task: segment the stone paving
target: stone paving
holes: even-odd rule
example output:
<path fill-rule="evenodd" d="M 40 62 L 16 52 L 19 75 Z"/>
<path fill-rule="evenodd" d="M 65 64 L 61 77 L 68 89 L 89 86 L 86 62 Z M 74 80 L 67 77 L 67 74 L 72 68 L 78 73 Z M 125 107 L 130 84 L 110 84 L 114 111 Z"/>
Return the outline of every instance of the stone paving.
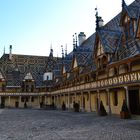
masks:
<path fill-rule="evenodd" d="M 7 109 L 1 110 L 0 108 L 0 140 L 140 140 L 140 120 L 136 119 L 126 120 L 119 119 L 118 117 L 108 117 L 110 116 L 104 117 L 99 117 L 94 113 L 77 113 L 66 111 L 67 112 L 59 111 L 36 110 L 30 109 L 32 110 L 26 109 Z"/>

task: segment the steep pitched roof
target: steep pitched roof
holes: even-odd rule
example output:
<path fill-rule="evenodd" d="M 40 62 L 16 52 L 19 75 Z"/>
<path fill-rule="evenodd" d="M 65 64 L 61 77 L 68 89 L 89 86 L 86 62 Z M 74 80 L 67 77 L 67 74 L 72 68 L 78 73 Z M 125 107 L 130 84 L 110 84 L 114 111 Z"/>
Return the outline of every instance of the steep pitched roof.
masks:
<path fill-rule="evenodd" d="M 12 54 L 12 60 L 9 60 L 9 54 L 5 54 L 1 57 L 0 62 L 0 66 L 5 76 L 5 78 L 7 82 L 7 86 L 20 86 L 26 74 L 29 72 L 31 72 L 33 77 L 34 77 L 35 83 L 36 81 L 36 86 L 43 86 L 43 75 L 45 71 L 46 67 L 46 63 L 50 60 L 48 60 L 48 57 L 44 56 L 40 56 L 24 55 Z M 54 59 L 55 60 L 56 60 L 55 56 Z M 30 68 L 30 71 L 29 70 Z"/>

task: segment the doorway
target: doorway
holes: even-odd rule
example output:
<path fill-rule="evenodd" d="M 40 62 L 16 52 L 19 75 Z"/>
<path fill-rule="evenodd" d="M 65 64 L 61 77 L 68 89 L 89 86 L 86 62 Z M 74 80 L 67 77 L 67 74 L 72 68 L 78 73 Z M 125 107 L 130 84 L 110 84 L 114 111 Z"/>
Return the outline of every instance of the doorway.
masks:
<path fill-rule="evenodd" d="M 134 89 L 136 90 L 129 90 L 129 105 L 131 113 L 136 115 L 140 115 L 140 102 L 139 89 Z"/>
<path fill-rule="evenodd" d="M 5 108 L 5 97 L 1 97 L 1 108 Z"/>
<path fill-rule="evenodd" d="M 16 101 L 15 103 L 15 107 L 18 108 L 19 106 L 19 102 Z"/>

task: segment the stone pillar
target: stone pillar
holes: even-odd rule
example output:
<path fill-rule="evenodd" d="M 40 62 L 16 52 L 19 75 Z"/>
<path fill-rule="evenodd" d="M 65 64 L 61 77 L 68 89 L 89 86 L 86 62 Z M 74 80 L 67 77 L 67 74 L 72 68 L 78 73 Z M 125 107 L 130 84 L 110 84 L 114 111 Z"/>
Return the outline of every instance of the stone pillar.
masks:
<path fill-rule="evenodd" d="M 64 92 L 64 102 L 66 106 L 66 96 Z"/>
<path fill-rule="evenodd" d="M 68 92 L 68 109 L 70 109 L 70 94 Z"/>
<path fill-rule="evenodd" d="M 44 103 L 46 106 L 47 102 L 47 96 L 45 96 L 45 103 Z"/>
<path fill-rule="evenodd" d="M 40 107 L 40 96 L 38 96 L 38 107 Z"/>
<path fill-rule="evenodd" d="M 107 94 L 108 98 L 108 112 L 110 116 L 111 114 L 111 107 L 110 98 L 110 94 L 109 89 L 106 89 Z"/>
<path fill-rule="evenodd" d="M 91 113 L 91 94 L 89 90 L 88 94 L 89 98 L 89 110 Z"/>
<path fill-rule="evenodd" d="M 82 103 L 81 101 L 82 106 L 81 107 L 82 111 L 84 111 L 83 102 L 84 97 L 83 92 L 81 93 L 82 99 Z"/>
<path fill-rule="evenodd" d="M 19 107 L 21 107 L 21 96 L 19 96 Z"/>
<path fill-rule="evenodd" d="M 128 86 L 123 87 L 125 88 L 126 101 L 128 109 L 130 109 L 129 104 L 129 97 Z"/>
<path fill-rule="evenodd" d="M 75 102 L 77 102 L 77 97 L 75 92 Z"/>
<path fill-rule="evenodd" d="M 100 95 L 99 90 L 97 90 L 98 102 L 98 113 L 100 110 Z"/>
<path fill-rule="evenodd" d="M 8 107 L 10 107 L 10 101 L 11 97 L 9 95 Z"/>
<path fill-rule="evenodd" d="M 58 95 L 56 95 L 56 106 L 58 109 Z"/>
<path fill-rule="evenodd" d="M 31 99 L 32 101 L 32 96 L 30 96 L 29 101 L 29 106 L 32 107 L 32 102 Z"/>
<path fill-rule="evenodd" d="M 56 101 L 55 96 L 54 94 L 54 105 L 56 105 Z"/>

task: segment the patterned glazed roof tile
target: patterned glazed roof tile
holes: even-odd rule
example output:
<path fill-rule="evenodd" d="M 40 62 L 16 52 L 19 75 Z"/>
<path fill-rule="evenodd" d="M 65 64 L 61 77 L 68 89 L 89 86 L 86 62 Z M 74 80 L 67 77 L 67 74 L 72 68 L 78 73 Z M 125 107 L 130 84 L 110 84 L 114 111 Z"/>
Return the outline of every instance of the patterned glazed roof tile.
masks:
<path fill-rule="evenodd" d="M 97 34 L 98 34 L 100 39 L 102 43 L 104 48 L 104 52 L 107 53 L 114 53 L 119 44 L 119 41 L 121 37 L 121 32 L 120 31 L 116 31 L 110 30 L 102 29 L 98 31 Z"/>

